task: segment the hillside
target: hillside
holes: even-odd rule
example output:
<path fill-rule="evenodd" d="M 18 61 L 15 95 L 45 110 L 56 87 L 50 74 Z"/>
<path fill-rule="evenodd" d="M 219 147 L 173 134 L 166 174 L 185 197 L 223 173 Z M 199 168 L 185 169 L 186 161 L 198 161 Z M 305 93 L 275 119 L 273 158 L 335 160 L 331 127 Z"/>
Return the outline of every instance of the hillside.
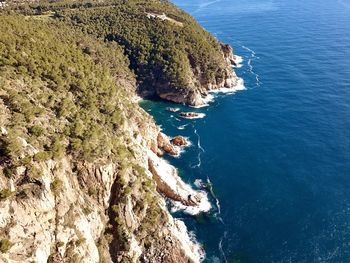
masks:
<path fill-rule="evenodd" d="M 195 105 L 199 101 L 193 99 L 209 89 L 198 82 L 199 76 L 215 82 L 228 65 L 217 41 L 196 24 L 193 19 L 169 3 L 164 2 L 122 1 L 89 3 L 68 1 L 68 2 L 10 5 L 0 13 L 0 224 L 0 262 L 199 262 L 202 258 L 203 249 L 189 237 L 184 223 L 169 214 L 164 198 L 183 207 L 192 214 L 209 211 L 210 205 L 204 192 L 193 189 L 182 181 L 175 168 L 161 158 L 163 154 L 176 155 L 182 146 L 175 145 L 157 126 L 151 117 L 139 107 L 137 93 Z M 196 67 L 190 64 L 189 53 L 193 54 Z M 158 14 L 161 8 L 167 15 Z M 204 50 L 210 53 L 206 58 Z"/>
<path fill-rule="evenodd" d="M 46 12 L 55 12 L 55 17 L 74 27 L 81 29 L 84 33 L 91 34 L 103 40 L 120 44 L 123 48 L 130 61 L 130 68 L 136 73 L 138 85 L 138 92 L 142 97 L 161 98 L 175 102 L 197 106 L 203 104 L 208 91 L 213 89 L 234 87 L 237 83 L 237 79 L 231 68 L 234 58 L 230 47 L 221 43 L 199 25 L 192 17 L 169 2 L 156 0 L 148 1 L 137 0 L 129 1 L 122 1 L 108 1 L 74 4 L 67 2 L 60 2 L 53 5 L 41 4 L 23 11 L 30 15 L 40 15 Z"/>

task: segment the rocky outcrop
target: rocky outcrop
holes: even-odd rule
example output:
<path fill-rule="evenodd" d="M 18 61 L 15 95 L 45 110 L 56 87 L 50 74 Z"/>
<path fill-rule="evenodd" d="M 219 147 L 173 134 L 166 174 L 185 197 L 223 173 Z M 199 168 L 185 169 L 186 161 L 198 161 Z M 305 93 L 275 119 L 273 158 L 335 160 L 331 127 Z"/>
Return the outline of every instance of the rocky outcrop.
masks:
<path fill-rule="evenodd" d="M 13 244 L 7 254 L 0 254 L 0 262 L 45 262 L 49 259 L 55 262 L 71 262 L 75 259 L 84 262 L 99 262 L 99 252 L 98 243 L 108 219 L 105 214 L 106 202 L 109 198 L 110 188 L 115 176 L 113 172 L 114 168 L 112 164 L 97 168 L 90 175 L 89 180 L 93 181 L 100 199 L 89 195 L 82 190 L 77 179 L 71 160 L 65 158 L 59 161 L 52 160 L 34 164 L 39 174 L 35 175 L 29 175 L 30 171 L 24 167 L 18 167 L 15 174 L 8 180 L 1 176 L 0 187 L 11 189 L 12 196 L 0 202 L 0 222 L 1 236 L 5 236 Z"/>
<path fill-rule="evenodd" d="M 188 77 L 189 81 L 187 87 L 177 88 L 171 87 L 165 83 L 160 85 L 159 83 L 156 87 L 156 90 L 152 94 L 153 96 L 157 96 L 163 99 L 178 103 L 186 104 L 192 106 L 199 106 L 206 105 L 211 98 L 207 95 L 210 91 L 224 88 L 229 89 L 234 89 L 239 84 L 239 80 L 232 68 L 232 66 L 236 66 L 235 58 L 232 47 L 227 44 L 220 43 L 222 59 L 224 66 L 220 70 L 220 74 L 212 80 L 209 80 L 203 77 L 202 71 L 198 68 L 193 68 L 188 73 Z"/>
<path fill-rule="evenodd" d="M 160 132 L 159 133 L 157 137 L 158 150 L 157 153 L 161 155 L 164 153 L 164 152 L 173 156 L 175 156 L 179 155 L 179 151 L 171 142 L 168 136 Z"/>
<path fill-rule="evenodd" d="M 205 117 L 205 114 L 204 113 L 188 112 L 180 112 L 179 116 L 186 119 L 196 119 Z"/>
<path fill-rule="evenodd" d="M 175 137 L 170 140 L 173 145 L 179 146 L 181 147 L 190 145 L 189 144 L 189 143 L 185 137 L 181 136 L 177 136 Z"/>
<path fill-rule="evenodd" d="M 170 139 L 168 136 L 161 132 L 158 132 L 157 139 L 157 143 L 151 142 L 151 144 L 150 149 L 156 154 L 160 156 L 164 154 L 165 153 L 174 156 L 179 156 L 181 149 L 187 146 L 190 144 L 187 140 L 187 139 L 181 136 L 175 136 L 174 138 Z"/>

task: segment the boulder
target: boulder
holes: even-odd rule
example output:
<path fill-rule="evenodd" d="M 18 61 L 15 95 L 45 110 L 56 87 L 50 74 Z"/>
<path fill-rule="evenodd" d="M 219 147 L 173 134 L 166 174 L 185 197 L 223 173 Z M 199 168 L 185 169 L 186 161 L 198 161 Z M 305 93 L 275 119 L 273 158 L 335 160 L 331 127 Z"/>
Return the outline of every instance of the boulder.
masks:
<path fill-rule="evenodd" d="M 172 144 L 178 146 L 187 146 L 189 144 L 186 138 L 182 136 L 177 136 L 173 138 L 172 137 L 171 142 Z"/>

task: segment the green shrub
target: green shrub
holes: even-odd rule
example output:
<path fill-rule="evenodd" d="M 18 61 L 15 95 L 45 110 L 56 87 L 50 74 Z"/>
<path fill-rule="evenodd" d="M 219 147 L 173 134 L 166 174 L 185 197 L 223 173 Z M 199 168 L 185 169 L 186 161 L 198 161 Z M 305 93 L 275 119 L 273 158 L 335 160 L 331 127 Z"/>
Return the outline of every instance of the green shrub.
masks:
<path fill-rule="evenodd" d="M 43 174 L 41 170 L 38 168 L 34 166 L 30 166 L 27 170 L 27 175 L 31 178 L 37 179 L 41 178 Z"/>
<path fill-rule="evenodd" d="M 8 178 L 10 178 L 16 174 L 17 167 L 15 166 L 11 166 L 9 167 L 5 167 L 3 171 L 4 171 L 4 175 Z"/>
<path fill-rule="evenodd" d="M 12 196 L 13 194 L 13 192 L 9 189 L 3 189 L 1 190 L 0 191 L 0 200 L 3 200 L 8 198 Z"/>
<path fill-rule="evenodd" d="M 37 125 L 32 126 L 29 130 L 29 132 L 37 137 L 41 136 L 43 134 L 44 130 L 43 128 Z"/>
<path fill-rule="evenodd" d="M 63 241 L 59 241 L 58 243 L 57 241 L 57 247 L 61 247 L 64 246 L 65 243 Z"/>
<path fill-rule="evenodd" d="M 60 190 L 61 190 L 63 185 L 63 181 L 57 178 L 55 178 L 54 181 L 51 182 L 51 189 L 55 194 L 59 194 Z"/>
<path fill-rule="evenodd" d="M 52 155 L 51 152 L 46 151 L 43 151 L 36 153 L 33 158 L 35 162 L 36 161 L 45 161 L 51 159 Z"/>
<path fill-rule="evenodd" d="M 1 239 L 0 242 L 0 251 L 1 253 L 5 253 L 9 251 L 9 250 L 12 246 L 13 244 L 7 239 Z"/>

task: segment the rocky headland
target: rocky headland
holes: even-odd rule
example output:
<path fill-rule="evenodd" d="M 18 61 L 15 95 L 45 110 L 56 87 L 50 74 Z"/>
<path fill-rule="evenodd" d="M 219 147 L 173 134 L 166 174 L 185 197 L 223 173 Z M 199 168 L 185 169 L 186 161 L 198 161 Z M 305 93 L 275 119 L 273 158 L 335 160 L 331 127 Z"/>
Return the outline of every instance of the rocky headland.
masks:
<path fill-rule="evenodd" d="M 137 95 L 160 98 L 197 107 L 208 102 L 208 92 L 222 88 L 234 89 L 239 80 L 232 70 L 235 57 L 230 46 L 221 44 L 201 27 L 188 15 L 170 3 L 156 0 L 149 2 L 139 0 L 134 3 L 121 1 L 72 1 L 50 3 L 37 1 L 30 4 L 10 5 L 0 12 L 0 34 L 5 36 L 0 55 L 0 261 L 8 263 L 31 262 L 202 262 L 204 255 L 203 249 L 188 232 L 184 223 L 170 214 L 165 200 L 169 200 L 172 206 L 192 215 L 207 212 L 212 208 L 205 191 L 195 189 L 181 179 L 176 168 L 163 159 L 163 155 L 179 156 L 184 148 L 190 146 L 190 142 L 183 136 L 170 137 L 163 133 L 153 120 L 137 103 Z M 180 112 L 179 116 L 186 118 L 204 117 L 199 112 Z M 173 36 L 175 31 L 179 35 L 175 42 Z M 193 43 L 203 47 L 198 50 Z M 174 113 L 178 109 L 168 108 Z"/>

